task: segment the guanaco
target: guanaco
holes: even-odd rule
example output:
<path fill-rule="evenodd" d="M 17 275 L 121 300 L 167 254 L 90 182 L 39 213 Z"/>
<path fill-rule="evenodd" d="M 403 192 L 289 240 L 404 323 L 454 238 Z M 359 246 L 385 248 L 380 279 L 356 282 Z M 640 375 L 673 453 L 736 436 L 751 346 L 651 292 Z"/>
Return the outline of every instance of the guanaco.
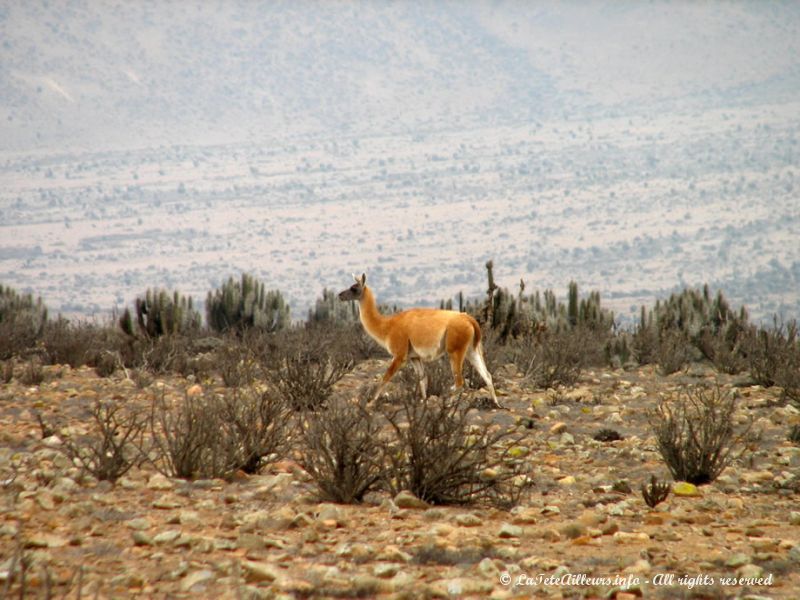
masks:
<path fill-rule="evenodd" d="M 483 379 L 497 408 L 503 408 L 497 399 L 491 376 L 485 364 L 481 342 L 481 330 L 477 321 L 470 315 L 456 311 L 427 308 L 413 308 L 391 315 L 383 315 L 379 311 L 374 294 L 366 284 L 366 275 L 362 274 L 360 278 L 354 275 L 355 283 L 338 294 L 341 301 L 358 301 L 360 321 L 367 333 L 392 355 L 392 360 L 372 398 L 373 402 L 379 397 L 384 388 L 406 361 L 410 362 L 419 380 L 421 396 L 426 397 L 427 379 L 423 363 L 436 360 L 447 353 L 454 379 L 454 389 L 460 391 L 465 383 L 462 373 L 464 358 L 468 360 Z"/>

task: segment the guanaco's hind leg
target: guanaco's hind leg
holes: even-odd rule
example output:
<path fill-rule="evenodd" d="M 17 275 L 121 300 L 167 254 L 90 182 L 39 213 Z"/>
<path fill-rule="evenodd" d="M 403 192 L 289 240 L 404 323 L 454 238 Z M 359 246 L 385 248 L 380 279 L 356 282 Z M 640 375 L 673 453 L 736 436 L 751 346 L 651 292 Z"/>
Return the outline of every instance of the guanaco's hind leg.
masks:
<path fill-rule="evenodd" d="M 482 349 L 479 345 L 478 349 L 470 347 L 466 356 L 469 361 L 484 381 L 489 389 L 492 399 L 496 407 L 503 408 L 501 404 L 498 402 L 491 375 L 486 367 L 484 359 L 482 355 Z"/>

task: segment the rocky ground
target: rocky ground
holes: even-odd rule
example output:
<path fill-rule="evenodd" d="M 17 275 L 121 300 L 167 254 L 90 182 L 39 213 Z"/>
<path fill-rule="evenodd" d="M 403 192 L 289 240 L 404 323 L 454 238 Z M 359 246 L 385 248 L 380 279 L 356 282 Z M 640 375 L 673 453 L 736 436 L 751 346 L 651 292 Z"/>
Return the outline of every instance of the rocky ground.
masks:
<path fill-rule="evenodd" d="M 790 425 L 800 422 L 798 410 L 780 403 L 780 391 L 750 386 L 744 379 L 720 375 L 700 364 L 666 378 L 649 368 L 587 372 L 577 386 L 557 392 L 525 390 L 511 366 L 495 374 L 506 411 L 476 410 L 474 419 L 508 425 L 523 417 L 531 427 L 525 443 L 533 487 L 521 506 L 508 511 L 482 506 L 428 507 L 409 494 L 369 496 L 365 505 L 349 506 L 317 502 L 309 477 L 291 460 L 280 461 L 257 475 L 234 480 L 172 481 L 148 467 L 135 468 L 113 485 L 82 476 L 59 449 L 63 430 L 43 439 L 36 411 L 48 419 L 65 418 L 72 431 L 88 427 L 85 406 L 96 398 L 146 404 L 162 390 L 179 398 L 195 383 L 176 377 L 157 378 L 142 388 L 120 374 L 103 379 L 87 368 L 45 367 L 45 379 L 39 386 L 24 386 L 16 377 L 0 389 L 0 587 L 9 597 L 278 598 L 308 597 L 497 598 L 800 598 L 800 448 L 786 441 Z M 758 435 L 747 452 L 710 485 L 680 490 L 652 510 L 645 504 L 638 489 L 652 474 L 669 479 L 647 423 L 646 409 L 684 385 L 718 381 L 740 397 L 735 421 L 741 424 L 752 418 Z M 339 384 L 344 393 L 379 375 L 386 361 L 367 361 Z M 624 439 L 607 443 L 591 439 L 602 428 L 615 428 Z M 25 589 L 20 591 L 20 575 L 19 564 L 25 564 Z"/>

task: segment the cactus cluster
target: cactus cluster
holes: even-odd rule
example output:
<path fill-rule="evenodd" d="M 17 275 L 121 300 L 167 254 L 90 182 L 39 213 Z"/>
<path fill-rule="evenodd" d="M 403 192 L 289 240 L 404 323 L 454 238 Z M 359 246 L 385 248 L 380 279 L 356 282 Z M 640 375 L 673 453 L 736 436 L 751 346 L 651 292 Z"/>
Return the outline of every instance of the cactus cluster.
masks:
<path fill-rule="evenodd" d="M 20 294 L 13 288 L 0 284 L 0 359 L 8 358 L 23 348 L 31 346 L 41 335 L 47 322 L 47 309 L 40 297 L 35 300 L 31 294 Z"/>
<path fill-rule="evenodd" d="M 201 325 L 201 317 L 199 312 L 193 308 L 193 298 L 181 295 L 177 290 L 171 293 L 165 290 L 156 289 L 152 290 L 148 289 L 143 297 L 136 297 L 134 305 L 136 328 L 141 335 L 153 339 L 166 335 L 184 333 L 199 329 Z M 130 336 L 135 336 L 134 319 L 130 309 L 126 308 L 119 322 L 123 331 Z"/>
<path fill-rule="evenodd" d="M 679 293 L 674 293 L 665 301 L 657 301 L 653 309 L 649 311 L 642 305 L 639 323 L 634 335 L 640 362 L 649 362 L 664 344 L 675 345 L 680 339 L 687 349 L 713 362 L 724 371 L 737 372 L 745 367 L 739 345 L 750 327 L 748 314 L 744 306 L 737 312 L 732 309 L 720 290 L 714 297 L 706 284 L 702 290 L 686 288 Z"/>
<path fill-rule="evenodd" d="M 499 287 L 494 281 L 493 261 L 488 261 L 486 265 L 488 286 L 486 300 L 464 302 L 460 295 L 459 308 L 474 315 L 478 320 L 487 325 L 497 333 L 501 342 L 508 339 L 536 331 L 544 327 L 551 331 L 566 330 L 578 327 L 582 327 L 601 333 L 610 332 L 614 325 L 614 314 L 602 306 L 599 292 L 594 291 L 584 298 L 580 298 L 578 286 L 574 281 L 569 283 L 567 304 L 560 302 L 552 290 L 538 291 L 531 294 L 525 294 L 525 281 L 520 280 L 518 293 L 514 294 L 507 289 Z M 442 306 L 452 306 L 452 302 L 448 305 L 442 302 Z"/>
<path fill-rule="evenodd" d="M 236 331 L 240 332 L 248 328 L 256 328 L 266 331 L 277 331 L 287 327 L 291 324 L 290 309 L 279 289 L 266 291 L 264 285 L 251 275 L 243 273 L 238 281 L 232 276 L 219 288 L 208 293 L 206 304 L 206 314 L 209 327 L 218 332 Z"/>
<path fill-rule="evenodd" d="M 356 306 L 354 302 L 346 303 L 339 300 L 337 294 L 332 290 L 325 288 L 321 297 L 317 298 L 313 309 L 309 309 L 307 322 L 310 324 L 317 323 L 353 323 L 358 321 L 358 314 Z"/>

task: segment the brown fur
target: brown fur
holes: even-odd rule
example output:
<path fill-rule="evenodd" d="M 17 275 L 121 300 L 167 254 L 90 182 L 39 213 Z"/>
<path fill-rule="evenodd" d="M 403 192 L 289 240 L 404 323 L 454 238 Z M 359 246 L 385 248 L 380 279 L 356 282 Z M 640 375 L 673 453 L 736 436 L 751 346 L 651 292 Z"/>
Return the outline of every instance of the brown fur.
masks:
<path fill-rule="evenodd" d="M 464 385 L 463 364 L 466 357 L 474 364 L 477 360 L 482 368 L 481 376 L 485 379 L 495 402 L 498 406 L 492 382 L 482 357 L 480 326 L 472 316 L 456 311 L 425 308 L 414 308 L 387 316 L 380 313 L 373 293 L 365 284 L 366 276 L 356 279 L 357 284 L 339 294 L 342 300 L 358 299 L 360 309 L 360 319 L 367 333 L 389 352 L 393 358 L 375 395 L 376 399 L 383 389 L 405 362 L 410 360 L 421 377 L 420 386 L 424 395 L 425 386 L 424 371 L 420 363 L 434 360 L 446 353 L 449 358 L 456 389 L 461 389 Z"/>

